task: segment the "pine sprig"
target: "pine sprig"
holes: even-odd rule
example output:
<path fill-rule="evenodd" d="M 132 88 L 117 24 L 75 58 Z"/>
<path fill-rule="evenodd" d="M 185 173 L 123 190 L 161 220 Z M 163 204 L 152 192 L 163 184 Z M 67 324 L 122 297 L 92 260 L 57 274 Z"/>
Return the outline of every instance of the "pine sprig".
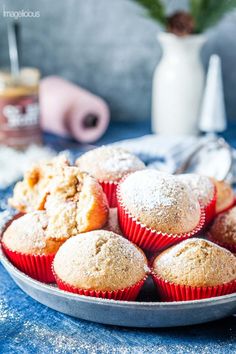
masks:
<path fill-rule="evenodd" d="M 190 11 L 194 19 L 195 23 L 195 33 L 200 33 L 210 27 L 214 25 L 227 13 L 236 8 L 236 0 L 190 0 Z"/>
<path fill-rule="evenodd" d="M 163 25 L 165 26 L 167 21 L 166 18 L 165 9 L 163 4 L 162 4 L 161 0 L 134 0 L 138 3 L 143 6 L 146 10 L 148 15 L 155 20 L 159 22 Z"/>
<path fill-rule="evenodd" d="M 214 25 L 227 13 L 236 8 L 236 0 L 189 0 L 189 13 L 192 17 L 194 21 L 194 33 L 199 33 L 204 32 L 208 28 Z M 148 15 L 155 20 L 159 22 L 166 27 L 168 26 L 168 18 L 166 14 L 165 7 L 161 0 L 133 0 L 145 8 Z"/>

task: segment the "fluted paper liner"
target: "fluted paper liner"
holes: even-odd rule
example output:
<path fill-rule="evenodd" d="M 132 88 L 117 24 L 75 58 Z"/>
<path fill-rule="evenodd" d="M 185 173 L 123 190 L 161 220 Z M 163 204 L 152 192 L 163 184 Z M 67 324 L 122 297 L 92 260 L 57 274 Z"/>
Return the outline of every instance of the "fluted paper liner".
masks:
<path fill-rule="evenodd" d="M 105 194 L 106 194 L 109 206 L 110 207 L 112 208 L 117 207 L 117 202 L 116 191 L 118 183 L 119 182 L 113 181 L 115 182 L 107 181 L 99 181 L 99 182 L 102 187 Z"/>
<path fill-rule="evenodd" d="M 158 276 L 152 271 L 152 277 L 157 289 L 158 294 L 161 300 L 166 302 L 177 301 L 182 301 L 197 300 L 214 297 L 230 294 L 236 292 L 236 280 L 230 282 L 215 286 L 202 287 L 181 285 L 172 283 L 165 280 Z"/>
<path fill-rule="evenodd" d="M 118 185 L 117 190 L 117 196 L 118 218 L 120 226 L 124 236 L 137 245 L 141 248 L 148 251 L 155 252 L 159 251 L 167 247 L 178 243 L 182 241 L 198 234 L 202 229 L 205 224 L 205 209 L 201 206 L 201 213 L 199 222 L 197 226 L 191 231 L 186 233 L 178 234 L 173 234 L 163 233 L 152 229 L 143 224 L 130 214 L 126 207 L 124 205 L 120 193 L 120 185 Z"/>
<path fill-rule="evenodd" d="M 56 274 L 54 270 L 53 271 L 54 275 L 58 288 L 62 290 L 80 295 L 88 296 L 92 297 L 117 300 L 132 301 L 136 300 L 137 297 L 147 278 L 147 276 L 146 276 L 141 280 L 133 285 L 129 287 L 112 291 L 92 290 L 88 289 L 84 289 L 73 286 L 61 280 Z"/>
<path fill-rule="evenodd" d="M 55 279 L 51 269 L 52 263 L 55 256 L 54 254 L 46 255 L 38 255 L 24 254 L 20 252 L 10 250 L 2 241 L 2 248 L 7 257 L 15 267 L 29 276 L 39 281 L 46 283 L 51 283 L 55 282 Z"/>

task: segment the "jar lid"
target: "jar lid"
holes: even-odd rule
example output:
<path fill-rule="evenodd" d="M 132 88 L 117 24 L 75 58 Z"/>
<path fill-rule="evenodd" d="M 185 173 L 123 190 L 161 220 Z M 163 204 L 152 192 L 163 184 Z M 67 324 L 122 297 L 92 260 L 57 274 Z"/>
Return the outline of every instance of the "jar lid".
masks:
<path fill-rule="evenodd" d="M 40 77 L 40 71 L 35 68 L 26 67 L 21 69 L 19 75 L 15 78 L 8 70 L 0 70 L 0 97 L 9 97 L 22 96 L 37 93 L 38 89 L 38 85 Z"/>

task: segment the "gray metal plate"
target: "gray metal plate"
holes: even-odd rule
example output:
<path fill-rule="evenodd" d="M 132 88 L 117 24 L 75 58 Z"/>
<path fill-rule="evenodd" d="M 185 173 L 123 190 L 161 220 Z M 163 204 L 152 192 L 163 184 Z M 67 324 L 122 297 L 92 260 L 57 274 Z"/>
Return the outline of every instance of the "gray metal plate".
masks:
<path fill-rule="evenodd" d="M 141 327 L 161 327 L 182 326 L 202 323 L 219 319 L 236 313 L 236 293 L 224 296 L 195 301 L 177 302 L 166 303 L 150 301 L 155 295 L 155 291 L 151 279 L 147 283 L 140 296 L 138 302 L 134 302 L 120 301 L 101 299 L 83 296 L 62 291 L 57 288 L 53 285 L 48 285 L 32 279 L 14 267 L 8 260 L 0 250 L 1 262 L 6 270 L 21 289 L 35 300 L 55 310 L 74 317 L 100 323 L 120 326 Z"/>

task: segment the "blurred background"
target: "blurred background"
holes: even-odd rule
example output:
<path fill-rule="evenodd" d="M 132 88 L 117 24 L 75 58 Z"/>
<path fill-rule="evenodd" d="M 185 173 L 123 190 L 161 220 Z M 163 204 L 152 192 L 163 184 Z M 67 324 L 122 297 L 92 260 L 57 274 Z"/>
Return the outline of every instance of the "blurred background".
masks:
<path fill-rule="evenodd" d="M 150 119 L 151 113 L 151 97 L 153 72 L 161 56 L 161 48 L 155 36 L 160 29 L 159 24 L 143 14 L 143 9 L 136 3 L 130 0 L 69 0 L 65 1 L 61 0 L 8 0 L 0 1 L 1 7 L 7 10 L 27 10 L 40 12 L 40 17 L 34 18 L 22 18 L 22 38 L 21 49 L 23 66 L 34 66 L 39 68 L 43 76 L 54 74 L 64 77 L 74 82 L 105 99 L 110 107 L 112 120 L 125 121 L 140 121 Z M 236 10 L 225 16 L 216 26 L 207 31 L 207 42 L 203 45 L 202 56 L 203 63 L 206 70 L 211 53 L 216 53 L 221 57 L 222 63 L 224 90 L 227 116 L 229 120 L 236 120 L 236 72 L 235 68 L 236 62 Z M 0 26 L 1 36 L 0 67 L 9 66 L 6 18 L 1 17 Z M 165 1 L 168 13 L 181 9 L 187 9 L 187 1 L 181 0 Z"/>

